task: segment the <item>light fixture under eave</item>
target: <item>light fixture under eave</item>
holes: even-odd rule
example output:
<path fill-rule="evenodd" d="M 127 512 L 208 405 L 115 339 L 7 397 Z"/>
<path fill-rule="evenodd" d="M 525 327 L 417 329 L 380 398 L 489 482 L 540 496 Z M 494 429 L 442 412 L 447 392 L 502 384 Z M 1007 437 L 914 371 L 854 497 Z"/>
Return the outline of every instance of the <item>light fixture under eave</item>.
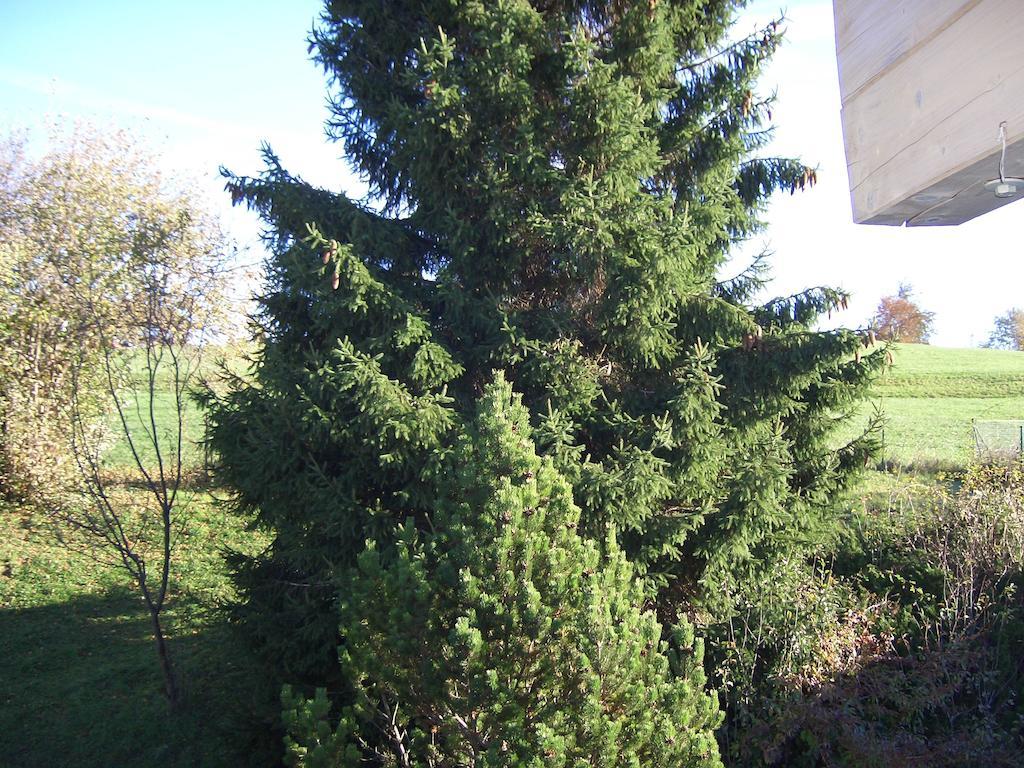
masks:
<path fill-rule="evenodd" d="M 1000 198 L 1012 198 L 1024 193 L 1024 178 L 1012 177 L 1005 177 L 991 180 L 985 183 L 985 188 L 994 193 L 995 197 Z"/>
<path fill-rule="evenodd" d="M 1012 198 L 1024 193 L 1024 178 L 1005 176 L 1006 136 L 1006 122 L 1002 121 L 999 126 L 999 134 L 998 138 L 1001 144 L 1001 150 L 998 171 L 999 177 L 985 183 L 986 190 L 993 192 L 995 197 L 1003 199 Z"/>

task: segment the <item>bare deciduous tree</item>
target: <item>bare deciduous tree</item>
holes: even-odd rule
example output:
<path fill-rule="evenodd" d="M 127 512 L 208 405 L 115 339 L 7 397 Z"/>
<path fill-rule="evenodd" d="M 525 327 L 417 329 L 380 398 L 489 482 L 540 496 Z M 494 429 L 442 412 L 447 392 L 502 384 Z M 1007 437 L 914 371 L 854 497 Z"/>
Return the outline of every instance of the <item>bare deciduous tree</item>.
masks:
<path fill-rule="evenodd" d="M 122 432 L 129 445 L 134 466 L 142 480 L 142 495 L 134 489 L 122 494 L 104 470 L 102 441 L 94 440 L 88 413 L 73 394 L 69 411 L 72 434 L 73 455 L 80 470 L 88 504 L 60 506 L 60 519 L 94 538 L 126 569 L 137 586 L 149 613 L 167 697 L 173 706 L 179 699 L 177 678 L 171 661 L 161 617 L 168 595 L 174 538 L 188 507 L 188 500 L 182 496 L 184 390 L 191 377 L 190 368 L 172 348 L 146 344 L 142 376 L 126 371 L 132 364 L 114 360 L 113 353 L 105 355 L 104 366 L 107 377 L 107 395 L 114 404 Z M 168 441 L 156 421 L 154 403 L 157 398 L 157 383 L 165 366 L 169 368 L 174 391 L 175 424 Z M 137 426 L 131 423 L 129 399 L 121 391 L 141 383 L 144 394 L 136 398 Z M 147 448 L 156 455 L 155 469 L 142 458 Z M 138 399 L 146 400 L 149 406 L 139 408 Z"/>
<path fill-rule="evenodd" d="M 79 388 L 73 386 L 68 409 L 72 454 L 80 471 L 86 503 L 60 505 L 57 511 L 61 521 L 89 535 L 105 555 L 113 555 L 134 581 L 149 613 L 167 697 L 173 706 L 179 700 L 179 687 L 160 618 L 168 600 L 175 539 L 187 520 L 190 497 L 184 485 L 190 446 L 185 436 L 189 409 L 188 392 L 195 382 L 208 331 L 203 314 L 181 310 L 190 300 L 169 287 L 179 276 L 156 258 L 139 262 L 143 294 L 119 340 L 112 339 L 99 327 L 96 332 L 102 343 L 99 362 L 102 396 L 99 401 L 116 415 L 115 433 L 125 442 L 131 457 L 130 482 L 112 476 L 103 459 L 108 446 L 96 424 L 107 408 L 96 409 L 95 401 L 83 402 L 78 396 Z M 72 374 L 75 381 L 95 363 L 87 354 L 78 355 Z M 216 270 L 208 274 L 209 281 L 220 279 Z M 191 283 L 190 289 L 202 291 L 202 284 Z"/>
<path fill-rule="evenodd" d="M 233 252 L 215 221 L 205 211 L 195 191 L 162 177 L 155 159 L 122 134 L 78 127 L 73 134 L 53 137 L 48 155 L 31 161 L 18 142 L 0 143 L 0 404 L 6 438 L 0 448 L 8 483 L 27 490 L 26 498 L 63 529 L 78 532 L 66 541 L 126 570 L 148 609 L 168 700 L 178 703 L 179 688 L 162 621 L 171 593 L 175 540 L 187 522 L 189 496 L 184 484 L 193 450 L 185 429 L 193 410 L 188 397 L 205 346 L 220 332 L 226 305 L 226 271 Z M 109 460 L 112 445 L 125 445 L 130 458 L 115 468 Z"/>

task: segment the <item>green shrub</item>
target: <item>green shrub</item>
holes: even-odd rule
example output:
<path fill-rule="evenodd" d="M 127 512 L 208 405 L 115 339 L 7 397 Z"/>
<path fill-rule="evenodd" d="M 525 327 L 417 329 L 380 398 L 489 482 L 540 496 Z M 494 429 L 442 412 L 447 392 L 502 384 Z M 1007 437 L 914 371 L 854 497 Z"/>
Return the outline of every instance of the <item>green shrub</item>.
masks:
<path fill-rule="evenodd" d="M 611 534 L 602 548 L 576 534 L 580 514 L 567 481 L 533 449 L 527 412 L 501 377 L 484 392 L 478 415 L 442 472 L 436 511 L 426 532 L 405 525 L 394 547 L 364 549 L 341 605 L 342 667 L 355 688 L 353 703 L 342 708 L 338 725 L 329 724 L 330 707 L 323 688 L 312 701 L 284 692 L 290 766 L 398 765 L 547 766 L 721 766 L 713 732 L 719 721 L 716 699 L 705 692 L 700 643 L 684 623 L 666 643 L 654 614 L 641 609 L 647 595 Z"/>
<path fill-rule="evenodd" d="M 1022 695 L 1024 691 L 1024 603 L 1021 598 L 1024 566 L 1024 468 L 1018 463 L 1008 467 L 978 466 L 940 486 L 896 497 L 894 506 L 852 513 L 832 552 L 821 552 L 815 569 L 795 568 L 796 580 L 780 570 L 775 590 L 753 590 L 734 621 L 757 617 L 756 631 L 747 630 L 726 659 L 756 659 L 761 674 L 745 674 L 745 696 L 731 695 L 726 756 L 736 765 L 806 766 L 871 766 L 921 764 L 932 766 L 1015 765 L 1024 746 Z M 713 636 L 712 655 L 723 644 Z"/>

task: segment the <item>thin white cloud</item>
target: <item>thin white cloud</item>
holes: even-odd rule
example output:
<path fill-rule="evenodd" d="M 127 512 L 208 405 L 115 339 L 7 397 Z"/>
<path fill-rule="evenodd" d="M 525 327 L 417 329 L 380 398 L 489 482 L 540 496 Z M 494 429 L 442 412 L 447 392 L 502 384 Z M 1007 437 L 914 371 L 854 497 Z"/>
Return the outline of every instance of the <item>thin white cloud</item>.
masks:
<path fill-rule="evenodd" d="M 0 82 L 9 87 L 45 97 L 52 103 L 55 111 L 63 111 L 72 106 L 97 111 L 112 112 L 125 116 L 143 119 L 167 126 L 173 125 L 230 136 L 245 130 L 244 125 L 211 119 L 207 117 L 156 104 L 111 95 L 93 90 L 64 78 L 39 76 L 35 74 L 0 69 Z"/>

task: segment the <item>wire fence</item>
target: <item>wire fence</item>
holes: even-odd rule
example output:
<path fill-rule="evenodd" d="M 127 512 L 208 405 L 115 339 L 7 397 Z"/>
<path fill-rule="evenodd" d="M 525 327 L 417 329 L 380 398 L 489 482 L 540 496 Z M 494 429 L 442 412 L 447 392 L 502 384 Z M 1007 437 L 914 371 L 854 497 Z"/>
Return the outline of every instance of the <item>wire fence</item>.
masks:
<path fill-rule="evenodd" d="M 975 447 L 975 455 L 977 459 L 986 462 L 1002 462 L 1024 457 L 1024 420 L 974 420 L 973 425 L 973 431 Z"/>

